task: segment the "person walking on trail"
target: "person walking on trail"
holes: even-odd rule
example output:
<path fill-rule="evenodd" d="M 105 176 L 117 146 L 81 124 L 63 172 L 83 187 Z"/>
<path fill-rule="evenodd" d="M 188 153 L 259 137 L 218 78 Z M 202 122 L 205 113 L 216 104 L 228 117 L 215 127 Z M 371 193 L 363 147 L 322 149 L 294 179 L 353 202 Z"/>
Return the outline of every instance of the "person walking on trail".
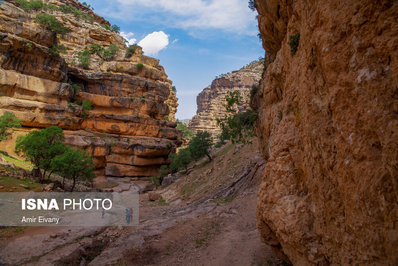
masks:
<path fill-rule="evenodd" d="M 129 212 L 130 214 L 130 221 L 133 222 L 133 208 L 130 208 Z"/>
<path fill-rule="evenodd" d="M 130 212 L 127 208 L 125 209 L 126 215 L 126 223 L 129 224 L 130 222 Z"/>

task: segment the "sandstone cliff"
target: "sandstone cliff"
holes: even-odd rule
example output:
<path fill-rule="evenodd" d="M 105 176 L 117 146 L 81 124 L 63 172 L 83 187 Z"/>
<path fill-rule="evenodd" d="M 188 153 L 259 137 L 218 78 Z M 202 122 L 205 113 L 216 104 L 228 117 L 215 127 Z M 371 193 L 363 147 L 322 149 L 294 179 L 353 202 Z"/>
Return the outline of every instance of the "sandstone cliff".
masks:
<path fill-rule="evenodd" d="M 65 5 L 72 6 L 88 15 L 92 18 L 78 17 L 72 13 L 62 12 L 56 8 L 43 10 L 25 12 L 14 2 L 0 2 L 0 88 L 1 92 L 0 99 L 1 114 L 9 110 L 23 121 L 23 128 L 17 131 L 9 141 L 1 144 L 3 148 L 12 154 L 16 135 L 26 134 L 28 130 L 55 125 L 65 129 L 66 143 L 86 149 L 94 157 L 98 175 L 123 177 L 128 176 L 150 176 L 157 173 L 159 165 L 167 163 L 167 155 L 181 141 L 175 123 L 164 120 L 167 115 L 173 122 L 178 100 L 171 88 L 171 83 L 158 60 L 143 55 L 140 46 L 135 50 L 131 57 L 125 58 L 126 47 L 122 37 L 116 33 L 106 29 L 108 22 L 74 0 L 52 0 L 46 2 L 58 7 Z M 89 66 L 81 67 L 78 59 L 79 53 L 93 45 L 107 49 L 113 44 L 119 48 L 114 57 L 105 59 L 96 53 L 91 54 Z M 35 16 L 41 12 L 53 15 L 71 31 L 63 35 L 56 34 L 38 23 Z M 59 56 L 54 53 L 54 49 L 62 44 L 67 50 Z M 82 106 L 83 101 L 89 101 L 94 108 L 90 111 Z"/>
<path fill-rule="evenodd" d="M 228 74 L 223 75 L 215 79 L 210 86 L 206 87 L 197 97 L 197 113 L 190 122 L 188 128 L 194 131 L 208 131 L 212 136 L 215 141 L 221 132 L 221 130 L 217 124 L 217 119 L 225 117 L 225 96 L 232 91 L 239 91 L 242 97 L 242 101 L 239 107 L 240 111 L 249 108 L 250 94 L 253 85 L 258 86 L 263 70 L 264 60 L 258 60 L 246 66 L 241 69 Z"/>
<path fill-rule="evenodd" d="M 353 0 L 325 1 L 295 1 L 257 0 L 258 20 L 264 47 L 271 62 L 267 70 L 257 97 L 259 107 L 258 134 L 263 156 L 268 160 L 257 203 L 257 224 L 264 241 L 286 256 L 295 265 L 324 264 L 343 265 L 396 265 L 398 261 L 398 66 L 398 1 L 357 1 Z M 299 40 L 296 53 L 290 36 Z"/>

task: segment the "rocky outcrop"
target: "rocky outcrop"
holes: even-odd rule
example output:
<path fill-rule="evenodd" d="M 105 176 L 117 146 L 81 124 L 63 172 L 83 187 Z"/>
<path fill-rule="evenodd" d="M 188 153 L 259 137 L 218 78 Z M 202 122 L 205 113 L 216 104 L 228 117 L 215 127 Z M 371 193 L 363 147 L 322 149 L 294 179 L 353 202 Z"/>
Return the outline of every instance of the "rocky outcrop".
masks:
<path fill-rule="evenodd" d="M 214 141 L 221 132 L 220 128 L 217 124 L 217 119 L 223 118 L 226 114 L 225 107 L 226 102 L 225 98 L 231 91 L 239 91 L 242 98 L 240 103 L 239 110 L 245 110 L 249 107 L 250 93 L 253 86 L 258 86 L 263 70 L 264 60 L 258 60 L 260 61 L 255 61 L 239 70 L 221 76 L 215 79 L 210 86 L 206 87 L 197 97 L 197 114 L 193 117 L 188 126 L 192 130 L 196 132 L 199 131 L 208 131 L 212 136 Z"/>
<path fill-rule="evenodd" d="M 295 265 L 357 265 L 394 265 L 398 263 L 398 78 L 398 5 L 396 1 L 301 1 L 256 0 L 258 19 L 264 47 L 272 63 L 268 67 L 257 97 L 259 106 L 258 133 L 262 154 L 268 161 L 258 197 L 257 214 L 257 224 L 263 240 Z M 290 36 L 300 36 L 296 54 L 293 43 L 289 46 Z"/>
<path fill-rule="evenodd" d="M 89 15 L 93 15 L 93 21 L 80 18 L 71 13 L 65 13 L 58 10 L 24 11 L 12 2 L 0 2 L 0 91 L 0 115 L 9 110 L 24 122 L 22 129 L 15 132 L 11 139 L 1 144 L 2 148 L 12 154 L 16 136 L 25 134 L 29 130 L 55 125 L 65 129 L 66 143 L 86 149 L 94 158 L 98 175 L 115 176 L 119 177 L 148 176 L 156 174 L 160 165 L 168 163 L 167 156 L 180 142 L 180 137 L 174 122 L 167 121 L 165 117 L 170 116 L 173 121 L 177 105 L 177 99 L 171 87 L 171 83 L 157 59 L 144 56 L 139 46 L 130 58 L 125 57 L 126 46 L 121 36 L 104 28 L 101 24 L 110 24 L 106 20 L 94 14 L 75 0 L 53 0 L 48 2 L 56 6 L 66 4 L 75 7 Z M 84 68 L 79 64 L 79 53 L 94 44 L 106 50 L 112 44 L 120 48 L 113 58 L 105 58 L 95 53 L 90 56 L 90 64 Z M 38 24 L 35 18 L 41 11 L 54 16 L 71 31 L 63 35 L 57 34 Z M 54 53 L 54 47 L 64 45 L 67 51 L 59 56 Z M 89 101 L 93 110 L 84 107 Z"/>

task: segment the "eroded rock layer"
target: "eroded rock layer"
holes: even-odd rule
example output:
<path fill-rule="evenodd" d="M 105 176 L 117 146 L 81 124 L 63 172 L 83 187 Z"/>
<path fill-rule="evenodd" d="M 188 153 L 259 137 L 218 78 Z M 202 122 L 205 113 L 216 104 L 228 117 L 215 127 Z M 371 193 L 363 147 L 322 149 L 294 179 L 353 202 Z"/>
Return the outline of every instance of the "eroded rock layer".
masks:
<path fill-rule="evenodd" d="M 325 1 L 295 1 L 257 0 L 258 19 L 264 47 L 272 62 L 268 67 L 257 98 L 259 105 L 258 136 L 263 155 L 268 161 L 258 197 L 257 214 L 257 224 L 264 241 L 272 246 L 295 265 L 396 265 L 398 261 L 398 3 L 394 1 L 363 1 L 347 0 Z M 294 41 L 289 44 L 290 36 L 300 36 L 296 54 Z"/>
<path fill-rule="evenodd" d="M 239 70 L 221 76 L 215 79 L 210 86 L 206 87 L 197 97 L 197 114 L 193 117 L 188 126 L 192 130 L 196 132 L 199 131 L 208 131 L 212 136 L 215 141 L 221 132 L 220 128 L 217 124 L 217 119 L 224 117 L 226 113 L 225 108 L 226 102 L 225 98 L 231 91 L 239 91 L 242 99 L 239 108 L 241 110 L 245 110 L 249 107 L 250 93 L 253 86 L 258 86 L 263 70 L 264 60 L 259 60 L 248 65 Z"/>
<path fill-rule="evenodd" d="M 175 123 L 166 120 L 174 121 L 177 104 L 177 98 L 171 88 L 171 83 L 157 59 L 144 56 L 140 47 L 135 50 L 131 57 L 125 58 L 126 47 L 121 36 L 104 28 L 101 24 L 110 24 L 75 0 L 52 0 L 47 2 L 57 6 L 65 4 L 75 7 L 89 15 L 93 15 L 93 22 L 58 10 L 42 10 L 26 12 L 12 2 L 0 2 L 0 113 L 12 112 L 23 121 L 23 128 L 15 132 L 10 140 L 1 143 L 2 148 L 12 154 L 16 136 L 25 134 L 29 130 L 55 125 L 65 129 L 66 143 L 86 149 L 94 158 L 98 175 L 123 177 L 148 176 L 156 174 L 160 165 L 168 163 L 167 156 L 181 141 Z M 90 64 L 84 68 L 79 63 L 79 53 L 94 44 L 107 50 L 112 43 L 120 49 L 112 58 L 105 58 L 99 53 L 91 53 Z M 65 26 L 71 31 L 63 35 L 54 33 L 36 22 L 36 15 L 41 12 L 53 15 Z M 54 48 L 63 44 L 67 51 L 59 56 L 54 53 Z M 84 101 L 91 103 L 93 110 L 84 109 Z"/>

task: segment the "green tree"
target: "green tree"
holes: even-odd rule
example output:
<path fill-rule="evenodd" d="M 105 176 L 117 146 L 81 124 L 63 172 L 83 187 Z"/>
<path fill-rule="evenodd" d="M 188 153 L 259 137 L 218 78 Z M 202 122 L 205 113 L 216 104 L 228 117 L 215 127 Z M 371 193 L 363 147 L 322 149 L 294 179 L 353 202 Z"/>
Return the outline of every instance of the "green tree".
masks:
<path fill-rule="evenodd" d="M 226 97 L 226 115 L 222 118 L 216 120 L 222 131 L 222 132 L 219 136 L 221 142 L 224 142 L 226 140 L 230 140 L 234 143 L 250 143 L 250 138 L 255 136 L 254 125 L 258 117 L 258 113 L 254 110 L 250 109 L 243 111 L 239 111 L 238 107 L 240 103 L 241 97 L 239 91 L 235 91 L 229 93 Z"/>
<path fill-rule="evenodd" d="M 72 179 L 73 183 L 71 188 L 71 192 L 73 192 L 77 180 L 86 180 L 91 181 L 95 175 L 93 171 L 94 163 L 91 157 L 87 155 L 85 151 L 78 149 L 74 149 L 66 145 L 64 153 L 55 157 L 51 162 L 51 169 L 58 174 L 63 177 L 62 185 L 64 189 L 65 178 L 68 179 Z"/>
<path fill-rule="evenodd" d="M 187 167 L 192 160 L 191 152 L 189 148 L 184 148 L 186 149 L 182 149 L 177 153 L 179 154 L 172 154 L 170 157 L 171 160 L 172 158 L 172 162 L 170 165 L 170 170 L 173 172 L 181 171 L 181 170 L 185 169 L 185 171 L 187 171 Z"/>
<path fill-rule="evenodd" d="M 184 141 L 189 141 L 194 136 L 194 132 L 192 130 L 188 129 L 187 125 L 177 120 L 177 130 L 178 130 L 182 133 L 182 137 Z"/>
<path fill-rule="evenodd" d="M 51 169 L 51 160 L 56 156 L 63 153 L 65 149 L 63 142 L 64 138 L 63 130 L 55 125 L 50 127 L 46 128 L 39 131 L 35 130 L 30 132 L 25 136 L 19 136 L 16 141 L 15 152 L 18 154 L 22 154 L 33 163 L 38 170 L 40 181 L 46 176 L 46 172 Z M 44 172 L 43 177 L 39 169 L 42 169 Z"/>
<path fill-rule="evenodd" d="M 1 141 L 7 138 L 12 132 L 12 128 L 16 128 L 21 127 L 21 120 L 17 119 L 14 114 L 10 112 L 7 112 L 0 116 L 0 141 Z"/>
<path fill-rule="evenodd" d="M 111 27 L 111 31 L 114 32 L 119 33 L 120 31 L 120 27 L 117 25 L 112 25 Z"/>
<path fill-rule="evenodd" d="M 197 160 L 203 157 L 203 156 L 207 156 L 211 162 L 212 158 L 210 155 L 210 150 L 213 144 L 210 133 L 205 131 L 200 131 L 196 133 L 196 135 L 190 140 L 189 145 L 189 149 L 192 156 L 192 159 Z"/>

